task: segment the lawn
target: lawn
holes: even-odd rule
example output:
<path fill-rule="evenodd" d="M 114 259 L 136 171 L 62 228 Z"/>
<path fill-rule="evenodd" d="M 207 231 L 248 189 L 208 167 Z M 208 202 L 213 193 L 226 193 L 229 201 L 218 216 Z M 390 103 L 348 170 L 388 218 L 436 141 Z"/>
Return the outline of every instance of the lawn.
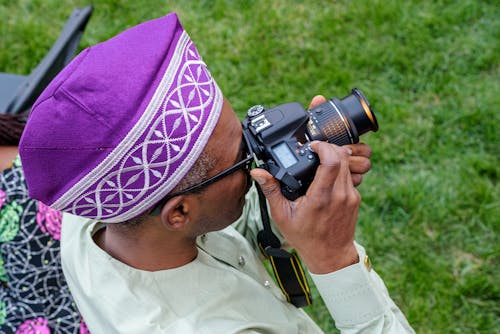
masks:
<path fill-rule="evenodd" d="M 260 104 L 270 106 L 293 101 L 307 105 L 314 95 L 344 97 L 352 87 L 359 87 L 373 105 L 381 130 L 361 137 L 373 148 L 372 169 L 359 188 L 363 201 L 360 211 L 356 239 L 365 246 L 377 271 L 383 277 L 392 296 L 418 333 L 500 333 L 500 291 L 499 258 L 500 200 L 498 183 L 500 159 L 499 125 L 500 121 L 500 7 L 498 2 L 473 0 L 449 1 L 426 0 L 418 1 L 377 0 L 373 1 L 119 1 L 93 1 L 94 12 L 80 45 L 85 47 L 104 40 L 132 25 L 173 11 L 177 12 L 226 96 L 242 117 L 251 105 Z M 73 8 L 89 4 L 85 1 L 25 0 L 12 1 L 0 0 L 0 70 L 27 74 L 46 53 Z M 327 333 L 337 332 L 318 296 L 315 305 L 306 309 Z"/>

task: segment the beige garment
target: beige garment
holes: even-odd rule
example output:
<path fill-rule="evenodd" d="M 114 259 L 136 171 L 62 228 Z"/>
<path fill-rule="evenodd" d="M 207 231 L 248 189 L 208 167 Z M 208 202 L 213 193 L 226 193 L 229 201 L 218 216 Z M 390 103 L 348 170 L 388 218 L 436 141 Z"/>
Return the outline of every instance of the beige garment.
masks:
<path fill-rule="evenodd" d="M 257 230 L 260 219 L 256 204 L 255 191 L 248 193 L 248 201 L 242 217 L 233 225 L 221 231 L 209 233 L 198 240 L 198 256 L 193 262 L 178 268 L 153 272 L 134 269 L 108 255 L 93 242 L 92 235 L 103 225 L 97 222 L 67 214 L 63 216 L 61 243 L 63 270 L 67 281 L 78 307 L 92 334 L 133 333 L 219 333 L 223 334 L 238 333 L 322 333 L 304 311 L 288 303 L 280 290 L 266 271 L 252 245 L 238 231 L 251 238 Z M 342 331 L 348 333 L 401 333 L 412 332 L 402 314 L 389 297 L 383 283 L 373 270 L 368 270 L 362 262 L 328 275 L 312 275 L 329 309 Z M 360 257 L 364 259 L 364 250 L 359 246 Z"/>

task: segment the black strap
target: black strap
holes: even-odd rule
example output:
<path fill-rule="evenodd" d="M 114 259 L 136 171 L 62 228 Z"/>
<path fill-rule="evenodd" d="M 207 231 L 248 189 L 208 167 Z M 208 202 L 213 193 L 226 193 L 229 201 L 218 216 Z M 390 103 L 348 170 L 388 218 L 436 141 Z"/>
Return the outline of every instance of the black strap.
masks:
<path fill-rule="evenodd" d="M 263 224 L 263 229 L 257 234 L 257 240 L 262 253 L 269 259 L 279 286 L 289 302 L 298 307 L 303 307 L 311 304 L 312 300 L 308 283 L 303 269 L 300 260 L 295 252 L 290 253 L 281 248 L 281 243 L 277 236 L 273 233 L 270 225 L 270 221 L 268 213 L 266 200 L 261 188 L 257 185 L 261 215 Z"/>

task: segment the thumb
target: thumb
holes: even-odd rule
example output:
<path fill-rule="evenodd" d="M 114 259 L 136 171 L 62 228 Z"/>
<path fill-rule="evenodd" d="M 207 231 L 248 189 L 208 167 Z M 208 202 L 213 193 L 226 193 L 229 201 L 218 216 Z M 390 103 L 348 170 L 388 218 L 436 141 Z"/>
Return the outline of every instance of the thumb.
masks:
<path fill-rule="evenodd" d="M 270 173 L 263 169 L 259 168 L 254 168 L 250 173 L 252 177 L 259 185 L 267 199 L 271 205 L 278 203 L 284 200 L 284 196 L 282 195 L 281 190 L 279 183 Z"/>
<path fill-rule="evenodd" d="M 326 98 L 324 96 L 320 95 L 316 95 L 312 100 L 309 106 L 309 109 L 311 109 L 325 102 L 326 102 Z"/>

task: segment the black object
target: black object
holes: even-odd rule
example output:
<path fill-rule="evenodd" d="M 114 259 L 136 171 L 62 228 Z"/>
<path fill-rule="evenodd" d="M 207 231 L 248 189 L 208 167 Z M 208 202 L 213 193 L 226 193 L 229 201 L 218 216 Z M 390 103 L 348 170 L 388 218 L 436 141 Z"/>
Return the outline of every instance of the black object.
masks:
<path fill-rule="evenodd" d="M 9 73 L 0 72 L 0 113 L 11 114 L 17 114 L 29 110 L 35 101 L 41 93 L 62 68 L 71 61 L 77 49 L 79 42 L 92 13 L 94 7 L 89 6 L 82 8 L 78 8 L 73 11 L 62 30 L 59 36 L 47 54 L 32 72 L 27 76 Z"/>
<path fill-rule="evenodd" d="M 259 197 L 259 203 L 261 216 L 263 225 L 263 229 L 258 232 L 257 239 L 258 244 L 261 251 L 264 256 L 269 259 L 271 265 L 277 282 L 287 301 L 298 307 L 304 307 L 312 304 L 312 298 L 309 285 L 305 273 L 298 255 L 294 252 L 289 252 L 281 248 L 281 243 L 278 237 L 273 233 L 267 208 L 267 203 L 264 195 L 259 185 L 256 185 Z"/>
<path fill-rule="evenodd" d="M 282 192 L 289 200 L 294 200 L 305 193 L 313 179 L 316 170 L 319 164 L 319 157 L 310 149 L 310 142 L 314 140 L 326 141 L 338 145 L 345 145 L 359 142 L 359 136 L 369 131 L 377 131 L 379 126 L 369 103 L 360 90 L 353 88 L 351 94 L 341 99 L 333 98 L 307 111 L 298 103 L 287 103 L 268 109 L 260 105 L 252 107 L 248 110 L 246 118 L 242 122 L 244 134 L 259 167 L 266 169 L 280 182 Z"/>

